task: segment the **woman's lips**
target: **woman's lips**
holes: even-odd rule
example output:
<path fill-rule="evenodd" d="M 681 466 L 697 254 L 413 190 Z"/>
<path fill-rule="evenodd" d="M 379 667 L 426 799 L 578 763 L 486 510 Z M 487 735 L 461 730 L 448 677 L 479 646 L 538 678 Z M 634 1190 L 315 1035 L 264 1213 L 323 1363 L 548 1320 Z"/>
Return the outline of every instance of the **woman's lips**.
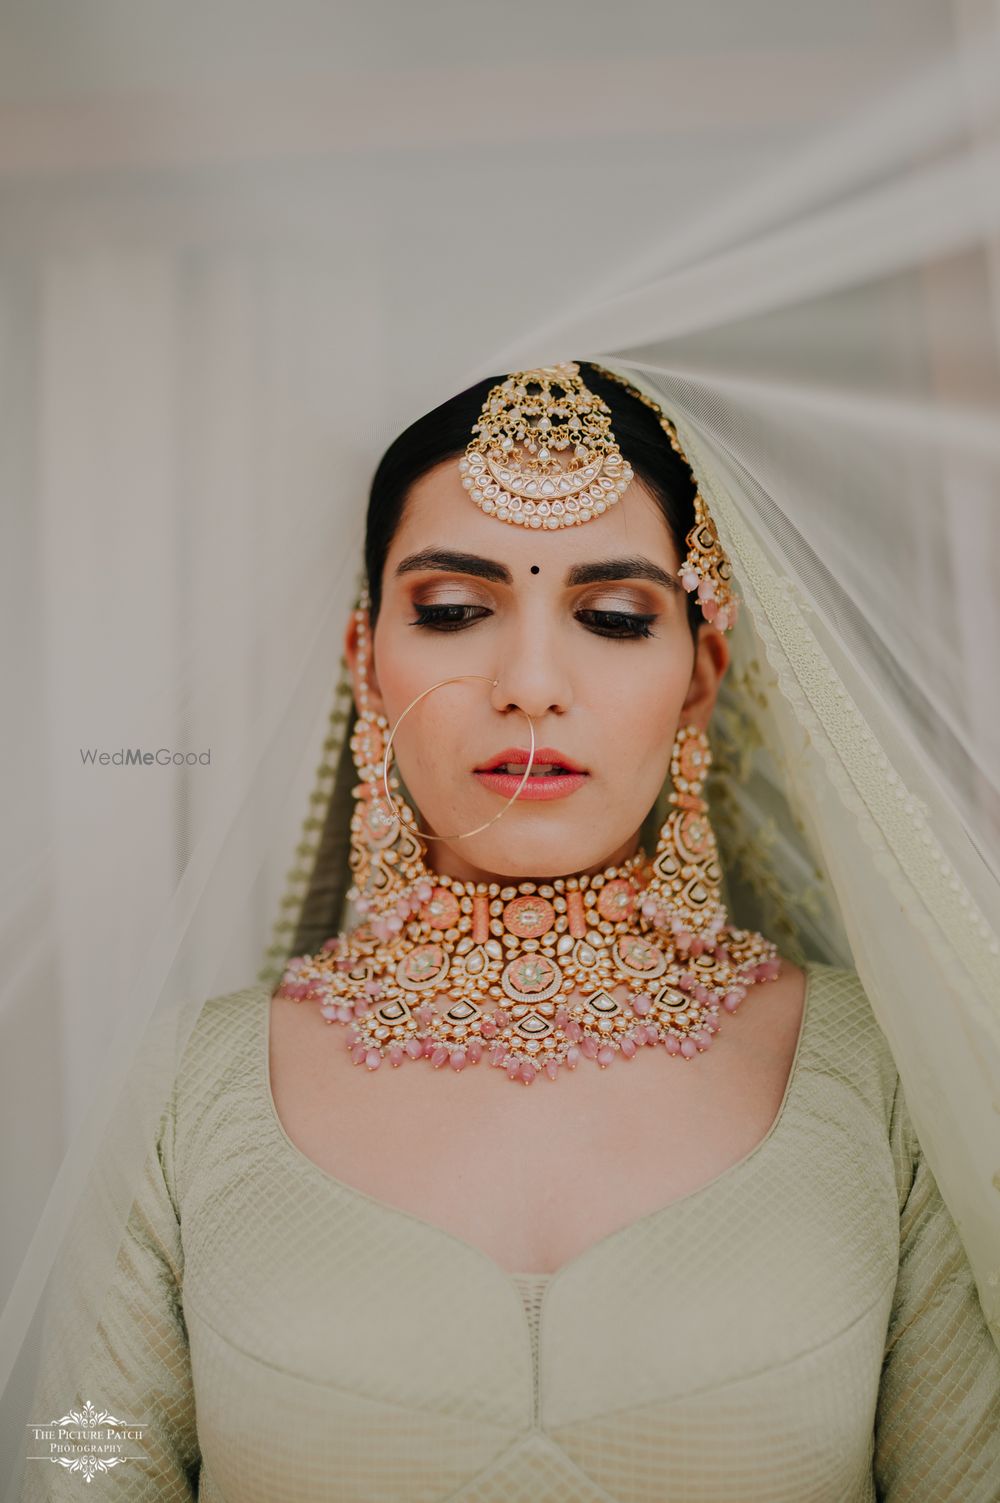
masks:
<path fill-rule="evenodd" d="M 580 788 L 588 776 L 587 772 L 558 748 L 547 746 L 535 746 L 531 774 L 518 795 L 519 800 L 549 800 L 567 796 Z M 484 766 L 472 771 L 485 787 L 509 799 L 518 791 L 530 754 L 530 749 L 516 746 L 510 746 L 494 754 Z M 547 773 L 534 771 L 544 767 L 553 767 L 561 770 Z"/>
<path fill-rule="evenodd" d="M 578 790 L 587 780 L 589 774 L 581 772 L 566 772 L 528 777 L 518 797 L 518 801 L 549 800 L 564 797 Z M 521 783 L 523 772 L 516 774 L 490 771 L 476 771 L 473 775 L 486 787 L 508 799 L 512 797 Z"/>

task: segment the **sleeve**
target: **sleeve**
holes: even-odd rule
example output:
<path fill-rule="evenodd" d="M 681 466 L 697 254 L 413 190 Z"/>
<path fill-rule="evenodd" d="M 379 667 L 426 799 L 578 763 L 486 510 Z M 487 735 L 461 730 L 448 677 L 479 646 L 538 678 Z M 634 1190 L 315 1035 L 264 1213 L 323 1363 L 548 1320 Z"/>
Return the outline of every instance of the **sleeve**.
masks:
<path fill-rule="evenodd" d="M 183 1503 L 197 1498 L 200 1461 L 188 1340 L 181 1297 L 183 1258 L 179 1216 L 171 1184 L 173 1098 L 146 1161 L 138 1193 L 134 1199 L 80 1385 L 68 1396 L 59 1381 L 59 1329 L 74 1317 L 74 1301 L 66 1299 L 48 1332 L 32 1412 L 56 1418 L 87 1405 L 142 1428 L 142 1438 L 125 1441 L 127 1460 L 90 1478 L 48 1459 L 27 1461 L 20 1503 L 55 1503 L 79 1498 L 82 1482 L 95 1503 L 112 1496 L 121 1503 Z M 79 1299 L 75 1317 L 80 1320 L 87 1301 Z"/>
<path fill-rule="evenodd" d="M 965 1248 L 921 1149 L 907 1111 L 901 1084 L 897 1079 L 890 1132 L 899 1183 L 908 1188 L 901 1210 L 899 1272 L 890 1314 L 876 1412 L 874 1466 L 876 1498 L 891 1503 L 996 1503 L 1000 1498 L 1000 1353 L 987 1324 Z"/>

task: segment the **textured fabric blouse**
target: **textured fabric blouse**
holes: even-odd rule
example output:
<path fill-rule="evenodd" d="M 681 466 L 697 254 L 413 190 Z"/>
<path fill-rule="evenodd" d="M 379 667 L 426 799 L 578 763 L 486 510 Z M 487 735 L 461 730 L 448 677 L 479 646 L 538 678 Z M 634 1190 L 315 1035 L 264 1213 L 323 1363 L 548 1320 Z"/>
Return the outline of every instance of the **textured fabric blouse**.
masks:
<path fill-rule="evenodd" d="M 854 972 L 812 964 L 795 1059 L 778 1116 L 757 1148 L 703 1186 L 599 1240 L 551 1275 L 512 1275 L 464 1240 L 335 1179 L 292 1144 L 275 1112 L 268 1072 L 269 989 L 260 985 L 209 1000 L 200 1011 L 125 1239 L 86 1381 L 77 1396 L 52 1395 L 54 1405 L 91 1401 L 146 1426 L 143 1454 L 88 1486 L 89 1499 L 201 1499 L 208 1503 L 444 1503 L 859 1503 L 863 1500 L 994 1503 L 1000 1498 L 1000 1355 L 987 1328 L 965 1253 L 913 1131 L 891 1054 Z M 49 1463 L 28 1463 L 24 1499 L 81 1497 L 81 1479 Z"/>

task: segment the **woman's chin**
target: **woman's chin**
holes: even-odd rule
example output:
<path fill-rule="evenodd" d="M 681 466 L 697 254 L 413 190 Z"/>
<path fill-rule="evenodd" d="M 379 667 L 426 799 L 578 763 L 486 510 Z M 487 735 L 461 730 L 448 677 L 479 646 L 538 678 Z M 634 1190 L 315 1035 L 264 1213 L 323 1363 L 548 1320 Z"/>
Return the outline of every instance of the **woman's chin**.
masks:
<path fill-rule="evenodd" d="M 466 874 L 463 879 L 509 883 L 565 876 L 588 870 L 596 871 L 614 862 L 615 854 L 627 843 L 622 839 L 606 848 L 595 848 L 592 830 L 586 843 L 580 841 L 579 823 L 572 831 L 563 835 L 552 830 L 542 839 L 537 834 L 503 839 L 490 834 L 451 844 L 440 842 L 436 851 L 432 846 L 426 859 L 436 870 L 467 874 L 473 868 L 479 875 L 474 878 Z"/>

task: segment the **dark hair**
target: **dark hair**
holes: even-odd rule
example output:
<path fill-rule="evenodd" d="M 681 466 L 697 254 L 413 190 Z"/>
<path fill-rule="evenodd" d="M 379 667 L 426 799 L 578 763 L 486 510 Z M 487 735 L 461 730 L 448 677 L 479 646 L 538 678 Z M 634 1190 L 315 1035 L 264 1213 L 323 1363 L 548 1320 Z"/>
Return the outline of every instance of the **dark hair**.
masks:
<path fill-rule="evenodd" d="M 370 600 L 370 622 L 373 631 L 381 604 L 382 573 L 390 544 L 401 520 L 409 487 L 439 463 L 463 454 L 490 389 L 506 377 L 496 376 L 483 379 L 422 416 L 397 436 L 382 457 L 372 480 L 366 519 L 365 558 Z M 686 536 L 694 525 L 695 482 L 686 461 L 672 448 L 655 412 L 631 392 L 588 362 L 578 362 L 585 386 L 605 401 L 611 412 L 611 426 L 623 455 L 659 504 L 682 561 L 687 551 Z M 694 594 L 687 598 L 688 620 L 692 636 L 696 637 L 701 614 Z"/>

